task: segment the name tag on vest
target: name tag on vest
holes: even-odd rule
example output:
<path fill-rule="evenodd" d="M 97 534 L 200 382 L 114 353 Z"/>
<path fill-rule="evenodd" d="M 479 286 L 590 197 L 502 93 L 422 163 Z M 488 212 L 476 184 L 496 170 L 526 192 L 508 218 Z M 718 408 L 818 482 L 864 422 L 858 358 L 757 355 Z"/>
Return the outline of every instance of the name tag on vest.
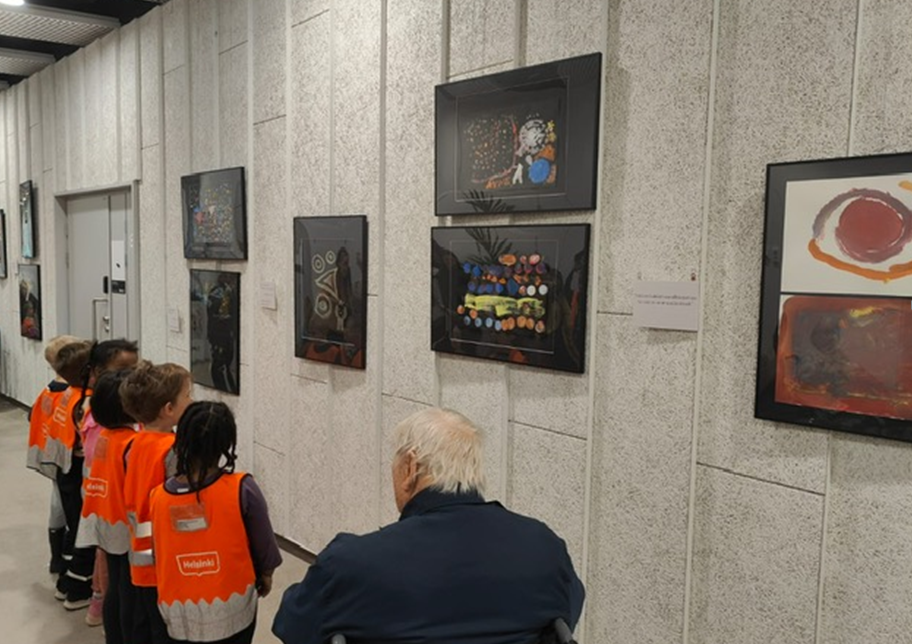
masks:
<path fill-rule="evenodd" d="M 170 515 L 173 529 L 177 532 L 194 532 L 208 529 L 208 521 L 206 517 L 205 505 L 201 503 L 195 504 L 170 507 Z"/>

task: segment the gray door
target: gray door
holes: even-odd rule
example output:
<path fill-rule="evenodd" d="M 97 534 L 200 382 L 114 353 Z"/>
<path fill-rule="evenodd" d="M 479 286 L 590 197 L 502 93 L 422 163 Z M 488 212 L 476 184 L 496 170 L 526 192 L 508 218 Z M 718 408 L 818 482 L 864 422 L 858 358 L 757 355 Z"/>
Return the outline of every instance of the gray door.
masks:
<path fill-rule="evenodd" d="M 130 290 L 127 283 L 126 258 L 127 221 L 129 212 L 128 192 L 73 197 L 67 200 L 68 259 L 69 327 L 71 334 L 100 341 L 128 336 L 127 299 Z"/>

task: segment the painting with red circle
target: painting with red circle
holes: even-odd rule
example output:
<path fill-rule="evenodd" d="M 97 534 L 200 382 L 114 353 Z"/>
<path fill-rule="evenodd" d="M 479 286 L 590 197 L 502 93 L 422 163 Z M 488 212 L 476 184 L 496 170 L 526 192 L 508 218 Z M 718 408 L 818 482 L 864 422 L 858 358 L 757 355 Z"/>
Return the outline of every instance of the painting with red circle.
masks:
<path fill-rule="evenodd" d="M 775 400 L 779 403 L 906 420 L 912 419 L 912 346 L 906 340 L 912 336 L 912 303 L 909 299 L 799 295 L 784 299 L 780 321 L 775 390 Z"/>

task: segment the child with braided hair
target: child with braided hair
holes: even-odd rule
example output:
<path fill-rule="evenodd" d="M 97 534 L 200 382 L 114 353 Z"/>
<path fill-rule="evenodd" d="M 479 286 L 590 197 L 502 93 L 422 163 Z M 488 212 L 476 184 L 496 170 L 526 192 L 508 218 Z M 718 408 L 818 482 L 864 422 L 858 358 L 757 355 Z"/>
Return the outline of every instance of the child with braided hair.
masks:
<path fill-rule="evenodd" d="M 282 561 L 268 515 L 265 499 L 250 474 L 235 472 L 237 427 L 230 409 L 224 403 L 207 401 L 190 404 L 179 421 L 174 448 L 177 458 L 177 474 L 151 492 L 150 506 L 159 609 L 171 638 L 182 641 L 227 644 L 250 644 L 253 640 L 258 596 L 264 597 L 271 591 L 273 571 Z"/>

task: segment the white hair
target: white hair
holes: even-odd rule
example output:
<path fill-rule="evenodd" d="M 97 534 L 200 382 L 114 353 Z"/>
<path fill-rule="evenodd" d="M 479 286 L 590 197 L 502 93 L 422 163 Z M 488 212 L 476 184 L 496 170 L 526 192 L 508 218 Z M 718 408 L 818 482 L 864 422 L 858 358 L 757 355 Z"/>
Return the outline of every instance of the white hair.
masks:
<path fill-rule="evenodd" d="M 431 479 L 431 488 L 448 493 L 475 491 L 482 493 L 485 485 L 482 461 L 482 438 L 480 430 L 467 418 L 459 413 L 448 409 L 432 408 L 413 414 L 401 422 L 395 429 L 393 440 L 395 458 L 410 452 L 414 453 L 419 469 Z"/>

